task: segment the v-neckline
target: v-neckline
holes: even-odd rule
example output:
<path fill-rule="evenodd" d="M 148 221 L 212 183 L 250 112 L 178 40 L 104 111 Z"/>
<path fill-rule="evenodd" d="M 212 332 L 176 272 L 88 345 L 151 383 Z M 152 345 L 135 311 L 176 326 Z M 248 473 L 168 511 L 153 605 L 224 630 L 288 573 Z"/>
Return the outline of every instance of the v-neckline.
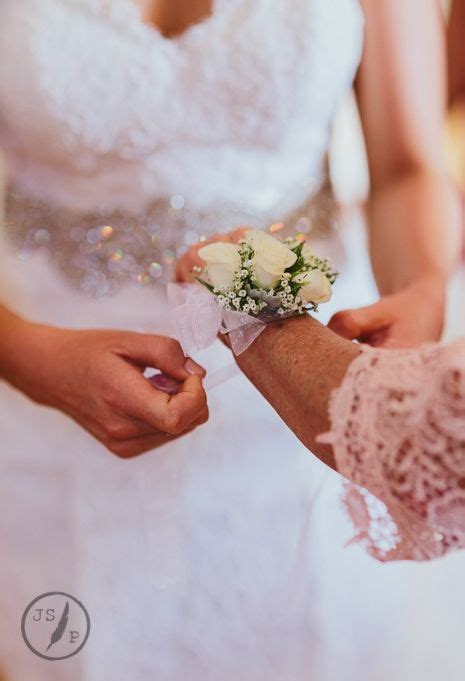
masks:
<path fill-rule="evenodd" d="M 172 43 L 174 45 L 185 40 L 193 33 L 206 28 L 218 18 L 219 6 L 222 0 L 212 0 L 212 4 L 210 13 L 200 20 L 188 25 L 179 33 L 172 36 L 168 36 L 163 33 L 160 27 L 154 23 L 144 19 L 142 8 L 133 0 L 120 0 L 133 10 L 135 15 L 142 26 L 150 32 L 152 32 L 154 36 L 168 44 Z"/>

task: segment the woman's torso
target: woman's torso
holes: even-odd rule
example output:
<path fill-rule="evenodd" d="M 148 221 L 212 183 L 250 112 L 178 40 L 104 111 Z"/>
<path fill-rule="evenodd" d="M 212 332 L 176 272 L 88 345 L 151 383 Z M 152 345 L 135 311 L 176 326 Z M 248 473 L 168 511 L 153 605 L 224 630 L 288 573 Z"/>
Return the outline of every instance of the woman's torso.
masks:
<path fill-rule="evenodd" d="M 0 144 L 5 149 L 10 186 L 7 196 L 6 231 L 21 264 L 38 251 L 51 253 L 75 290 L 101 296 L 129 280 L 143 286 L 162 279 L 181 250 L 206 234 L 246 222 L 261 226 L 289 215 L 312 219 L 323 222 L 332 209 L 326 196 L 316 206 L 311 199 L 325 182 L 325 161 L 333 113 L 353 80 L 363 42 L 360 7 L 355 0 L 269 1 L 215 0 L 211 15 L 171 40 L 143 21 L 140 6 L 129 0 L 6 0 L 0 11 L 2 19 L 0 50 Z"/>

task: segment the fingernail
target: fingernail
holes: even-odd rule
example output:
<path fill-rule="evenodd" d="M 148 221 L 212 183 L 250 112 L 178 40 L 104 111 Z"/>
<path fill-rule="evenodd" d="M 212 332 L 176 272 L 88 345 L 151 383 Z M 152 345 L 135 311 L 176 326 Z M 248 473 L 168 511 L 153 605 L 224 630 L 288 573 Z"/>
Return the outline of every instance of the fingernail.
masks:
<path fill-rule="evenodd" d="M 190 358 L 188 358 L 184 365 L 184 367 L 187 372 L 192 375 L 197 375 L 203 377 L 204 377 L 206 373 L 204 369 Z"/>
<path fill-rule="evenodd" d="M 148 379 L 151 384 L 159 390 L 168 394 L 176 394 L 179 390 L 182 384 L 178 381 L 166 375 L 166 374 L 161 373 L 153 376 Z"/>

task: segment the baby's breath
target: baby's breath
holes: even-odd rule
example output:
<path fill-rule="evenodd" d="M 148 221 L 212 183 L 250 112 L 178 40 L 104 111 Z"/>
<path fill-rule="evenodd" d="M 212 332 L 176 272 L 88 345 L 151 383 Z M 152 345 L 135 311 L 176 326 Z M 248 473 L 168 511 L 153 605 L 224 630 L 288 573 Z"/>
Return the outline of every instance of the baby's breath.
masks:
<path fill-rule="evenodd" d="M 254 268 L 254 260 L 255 254 L 251 243 L 245 240 L 239 242 L 240 267 L 237 271 L 230 286 L 221 288 L 210 286 L 207 282 L 203 282 L 215 296 L 220 307 L 226 310 L 234 310 L 258 316 L 263 311 L 272 311 L 280 316 L 302 314 L 307 310 L 317 310 L 317 305 L 306 301 L 299 294 L 303 284 L 295 282 L 297 275 L 304 275 L 313 270 L 317 269 L 326 276 L 331 285 L 336 281 L 337 274 L 330 261 L 313 254 L 308 255 L 308 248 L 304 258 L 302 254 L 304 243 L 301 239 L 291 237 L 283 241 L 297 256 L 295 263 L 282 274 L 272 288 L 261 288 L 257 283 Z"/>

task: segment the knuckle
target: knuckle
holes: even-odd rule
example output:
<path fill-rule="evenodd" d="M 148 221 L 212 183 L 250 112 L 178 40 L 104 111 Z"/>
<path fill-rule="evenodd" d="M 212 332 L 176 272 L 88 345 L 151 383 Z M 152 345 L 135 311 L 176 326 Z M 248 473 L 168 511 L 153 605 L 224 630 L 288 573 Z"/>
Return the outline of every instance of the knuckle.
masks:
<path fill-rule="evenodd" d="M 99 392 L 100 398 L 103 403 L 102 407 L 107 412 L 107 418 L 111 418 L 110 413 L 113 409 L 121 407 L 123 401 L 121 392 L 118 388 L 117 381 L 113 379 L 108 380 L 108 378 L 101 383 L 99 387 Z M 108 369 L 114 371 L 114 366 L 108 368 Z"/>
<path fill-rule="evenodd" d="M 203 393 L 199 398 L 199 399 L 197 407 L 197 412 L 199 416 L 203 416 L 206 412 L 208 416 L 208 406 L 207 397 L 205 393 Z"/>
<path fill-rule="evenodd" d="M 176 353 L 181 352 L 181 347 L 178 341 L 172 338 L 165 338 L 164 340 L 163 347 L 164 351 L 169 355 L 174 354 L 178 354 Z"/>
<path fill-rule="evenodd" d="M 109 421 L 105 426 L 105 432 L 107 436 L 110 441 L 122 442 L 129 438 L 132 435 L 129 431 L 128 425 L 117 421 Z"/>
<path fill-rule="evenodd" d="M 109 452 L 114 455 L 118 457 L 123 459 L 127 458 L 127 455 L 120 442 L 116 442 L 110 440 L 106 442 L 106 447 Z"/>
<path fill-rule="evenodd" d="M 343 322 L 351 317 L 351 312 L 349 311 L 339 311 L 333 316 L 332 321 L 335 322 Z"/>
<path fill-rule="evenodd" d="M 177 410 L 172 410 L 166 417 L 165 425 L 165 429 L 167 433 L 171 435 L 175 435 L 180 434 L 183 430 L 183 419 L 181 413 Z"/>
<path fill-rule="evenodd" d="M 143 451 L 138 445 L 130 445 L 117 441 L 109 441 L 106 446 L 108 451 L 112 454 L 120 459 L 125 460 L 130 459 L 135 457 Z"/>
<path fill-rule="evenodd" d="M 354 323 L 353 315 L 351 311 L 342 311 L 335 314 L 332 318 L 330 324 L 331 328 L 343 329 L 350 325 Z"/>

